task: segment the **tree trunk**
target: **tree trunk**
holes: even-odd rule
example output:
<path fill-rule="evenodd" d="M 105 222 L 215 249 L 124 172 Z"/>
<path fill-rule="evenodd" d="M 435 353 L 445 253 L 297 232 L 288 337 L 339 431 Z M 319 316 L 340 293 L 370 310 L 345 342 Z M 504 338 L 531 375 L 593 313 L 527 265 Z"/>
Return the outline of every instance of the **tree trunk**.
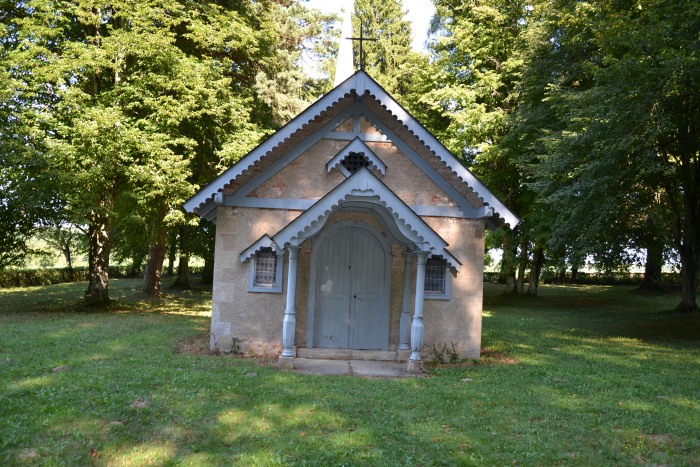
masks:
<path fill-rule="evenodd" d="M 67 264 L 68 280 L 72 282 L 74 279 L 74 272 L 72 262 L 72 256 L 69 242 L 68 241 L 62 246 L 62 251 Z"/>
<path fill-rule="evenodd" d="M 682 291 L 682 296 L 681 301 L 677 308 L 680 312 L 696 312 L 700 310 L 697 304 L 697 298 L 698 276 L 700 264 L 698 260 L 698 254 L 700 251 L 700 229 L 698 229 L 697 223 L 700 219 L 700 194 L 693 192 L 692 188 L 686 190 L 684 194 L 684 207 L 685 215 L 682 236 L 682 244 L 679 249 L 681 259 Z"/>
<path fill-rule="evenodd" d="M 663 253 L 664 243 L 659 237 L 653 237 L 648 241 L 644 277 L 639 289 L 644 291 L 657 292 L 663 290 L 662 281 Z"/>
<path fill-rule="evenodd" d="M 529 286 L 527 294 L 533 296 L 537 296 L 541 270 L 544 264 L 545 259 L 544 252 L 544 248 L 541 246 L 537 246 L 533 253 L 533 262 L 530 274 L 530 279 Z"/>
<path fill-rule="evenodd" d="M 166 251 L 166 247 L 163 241 L 156 241 L 149 249 L 148 257 L 144 273 L 144 278 L 142 291 L 146 294 L 155 296 L 161 294 L 161 281 L 162 267 L 165 257 Z"/>
<path fill-rule="evenodd" d="M 677 308 L 678 311 L 685 312 L 697 312 L 699 309 L 697 303 L 697 291 L 698 283 L 697 260 L 691 262 L 696 264 L 689 264 L 691 261 L 683 261 L 681 275 L 682 273 L 682 296 L 681 301 Z M 691 269 L 695 267 L 695 272 Z"/>
<path fill-rule="evenodd" d="M 202 280 L 203 284 L 208 285 L 213 285 L 214 267 L 214 260 L 213 256 L 207 256 L 205 259 L 205 263 L 203 269 L 202 276 Z"/>
<path fill-rule="evenodd" d="M 112 218 L 110 214 L 103 214 L 93 211 L 90 216 L 90 223 L 88 229 L 88 256 L 89 268 L 88 287 L 85 297 L 85 304 L 92 306 L 105 306 L 109 304 L 110 300 L 108 291 L 109 273 L 110 240 L 112 225 Z"/>
<path fill-rule="evenodd" d="M 152 215 L 149 226 L 149 249 L 144 274 L 142 292 L 147 295 L 156 296 L 162 294 L 161 281 L 164 260 L 167 253 L 167 228 L 164 221 L 167 211 L 167 206 L 161 205 L 160 210 L 156 210 Z"/>
<path fill-rule="evenodd" d="M 144 278 L 142 290 L 145 294 L 152 295 L 159 295 L 161 292 L 161 280 L 162 266 L 165 256 L 166 249 L 164 244 L 161 242 L 155 242 L 149 249 L 147 262 L 144 271 Z"/>
<path fill-rule="evenodd" d="M 518 268 L 517 283 L 516 282 L 517 290 L 518 294 L 524 294 L 524 283 L 528 262 L 528 243 L 525 239 L 521 244 L 520 256 Z"/>
<path fill-rule="evenodd" d="M 172 234 L 170 239 L 168 247 L 168 262 L 167 275 L 171 278 L 174 274 L 174 264 L 177 254 L 176 235 Z"/>
<path fill-rule="evenodd" d="M 557 283 L 560 284 L 564 284 L 566 280 L 566 266 L 565 264 L 559 268 L 557 279 Z"/>
<path fill-rule="evenodd" d="M 516 262 L 515 258 L 516 254 L 513 247 L 511 238 L 512 232 L 507 232 L 503 238 L 503 242 L 502 275 L 504 276 L 505 288 L 504 294 L 509 295 L 518 294 L 516 282 Z"/>
<path fill-rule="evenodd" d="M 132 261 L 130 275 L 131 277 L 138 278 L 141 274 L 141 270 L 143 263 L 144 257 L 142 256 L 138 256 L 133 258 L 132 257 Z"/>
<path fill-rule="evenodd" d="M 189 252 L 187 246 L 187 239 L 188 231 L 185 226 L 180 226 L 179 233 L 180 246 L 179 244 L 180 255 L 176 279 L 172 287 L 177 288 L 186 289 L 190 289 L 189 272 Z"/>
<path fill-rule="evenodd" d="M 578 278 L 578 265 L 574 264 L 571 269 L 571 283 L 575 283 Z"/>
<path fill-rule="evenodd" d="M 188 263 L 189 259 L 188 255 L 182 255 L 179 258 L 179 260 L 176 279 L 172 286 L 174 288 L 187 289 L 191 288 L 189 278 L 189 265 Z"/>

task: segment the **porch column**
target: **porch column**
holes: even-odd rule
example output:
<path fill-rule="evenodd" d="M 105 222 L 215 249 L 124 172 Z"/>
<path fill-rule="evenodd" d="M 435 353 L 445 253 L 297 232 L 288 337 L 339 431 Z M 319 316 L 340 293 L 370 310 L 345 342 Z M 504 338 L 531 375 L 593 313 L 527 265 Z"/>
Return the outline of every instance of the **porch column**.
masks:
<path fill-rule="evenodd" d="M 289 253 L 288 266 L 288 270 L 285 313 L 283 323 L 283 333 L 282 337 L 283 343 L 283 350 L 279 362 L 282 367 L 293 367 L 294 350 L 296 318 L 295 303 L 296 298 L 297 264 L 300 247 L 291 245 L 287 248 Z"/>
<path fill-rule="evenodd" d="M 414 313 L 411 330 L 411 353 L 408 364 L 408 371 L 414 373 L 422 371 L 421 351 L 423 344 L 423 317 L 424 295 L 425 271 L 426 263 L 428 252 L 416 252 L 417 262 L 417 267 Z"/>
<path fill-rule="evenodd" d="M 413 257 L 414 253 L 410 252 L 403 253 L 405 261 L 404 272 L 404 278 L 402 304 L 402 310 L 400 318 L 400 341 L 399 350 L 409 350 L 410 324 L 410 301 L 411 277 Z"/>

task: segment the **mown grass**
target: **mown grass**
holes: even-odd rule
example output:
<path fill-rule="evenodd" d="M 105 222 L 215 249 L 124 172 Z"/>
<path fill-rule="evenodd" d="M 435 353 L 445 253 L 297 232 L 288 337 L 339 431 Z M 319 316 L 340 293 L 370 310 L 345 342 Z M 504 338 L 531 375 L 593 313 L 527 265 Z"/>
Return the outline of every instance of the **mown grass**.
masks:
<path fill-rule="evenodd" d="M 152 465 L 367 465 L 511 465 L 699 465 L 700 456 L 700 317 L 671 313 L 678 296 L 641 296 L 624 287 L 543 287 L 538 299 L 501 297 L 499 289 L 489 285 L 485 292 L 483 345 L 488 351 L 482 363 L 430 368 L 430 377 L 390 380 L 294 374 L 259 365 L 255 361 L 202 353 L 208 338 L 210 294 L 202 291 L 172 293 L 162 299 L 146 300 L 137 293 L 139 282 L 120 279 L 109 284 L 117 302 L 109 312 L 87 311 L 76 305 L 85 284 L 70 284 L 0 291 L 0 464 Z M 145 408 L 130 407 L 137 400 L 148 401 Z"/>

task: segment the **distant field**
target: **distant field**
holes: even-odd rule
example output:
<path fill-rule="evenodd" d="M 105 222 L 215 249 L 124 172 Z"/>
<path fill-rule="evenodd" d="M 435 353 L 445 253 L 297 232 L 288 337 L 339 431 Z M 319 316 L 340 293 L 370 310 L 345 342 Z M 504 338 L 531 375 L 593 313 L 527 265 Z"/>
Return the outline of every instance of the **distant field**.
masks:
<path fill-rule="evenodd" d="M 500 287 L 486 285 L 482 360 L 448 367 L 432 366 L 428 377 L 396 380 L 297 375 L 235 357 L 208 355 L 207 346 L 211 294 L 205 291 L 177 292 L 153 301 L 138 295 L 139 280 L 112 280 L 109 291 L 117 301 L 109 312 L 86 311 L 78 305 L 85 283 L 0 290 L 0 464 L 133 465 L 364 465 L 700 465 L 700 317 L 669 313 L 680 297 L 639 295 L 626 287 L 586 286 L 542 286 L 540 298 L 500 297 Z"/>

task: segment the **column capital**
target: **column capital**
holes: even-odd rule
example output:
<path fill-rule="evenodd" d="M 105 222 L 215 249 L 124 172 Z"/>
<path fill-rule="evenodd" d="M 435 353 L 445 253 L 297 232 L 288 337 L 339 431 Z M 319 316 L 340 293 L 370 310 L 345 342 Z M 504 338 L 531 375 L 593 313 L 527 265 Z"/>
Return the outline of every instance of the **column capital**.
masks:
<path fill-rule="evenodd" d="M 419 265 L 425 265 L 427 260 L 427 256 L 429 255 L 429 252 L 425 251 L 418 251 L 414 253 L 416 257 Z"/>

